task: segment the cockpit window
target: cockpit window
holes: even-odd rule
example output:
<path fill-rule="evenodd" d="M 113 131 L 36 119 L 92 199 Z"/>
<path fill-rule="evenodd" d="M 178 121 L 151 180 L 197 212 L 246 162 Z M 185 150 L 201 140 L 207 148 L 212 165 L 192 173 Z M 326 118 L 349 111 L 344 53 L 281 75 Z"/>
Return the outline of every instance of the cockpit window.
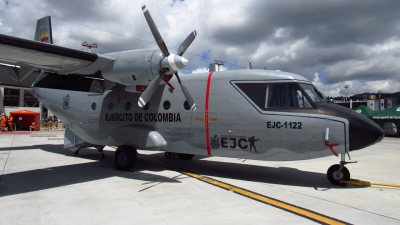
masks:
<path fill-rule="evenodd" d="M 319 102 L 326 101 L 326 99 L 324 95 L 316 89 L 316 87 L 310 84 L 308 84 L 300 83 L 301 86 L 305 91 L 310 98 L 315 102 Z"/>
<path fill-rule="evenodd" d="M 264 108 L 284 108 L 285 106 L 286 95 L 285 86 L 284 84 L 263 84 L 266 85 L 266 94 L 265 99 L 266 99 L 265 103 Z"/>
<path fill-rule="evenodd" d="M 289 107 L 292 108 L 312 108 L 312 104 L 309 102 L 307 98 L 304 94 L 299 88 L 296 84 L 290 84 L 289 87 Z"/>
<path fill-rule="evenodd" d="M 301 84 L 305 92 L 300 87 L 298 83 L 263 83 L 259 82 L 255 83 L 238 83 L 240 82 L 234 84 L 254 103 L 261 109 L 264 110 L 282 108 L 312 108 L 313 106 L 310 100 L 317 99 L 317 101 L 322 101 L 324 97 L 320 93 L 313 85 Z"/>

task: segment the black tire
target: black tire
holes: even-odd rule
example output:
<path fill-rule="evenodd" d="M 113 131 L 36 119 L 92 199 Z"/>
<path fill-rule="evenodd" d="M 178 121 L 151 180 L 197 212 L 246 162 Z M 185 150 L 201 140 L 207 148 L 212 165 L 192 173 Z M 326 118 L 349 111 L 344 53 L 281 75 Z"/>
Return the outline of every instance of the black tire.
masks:
<path fill-rule="evenodd" d="M 135 167 L 137 161 L 137 157 L 136 150 L 133 148 L 129 146 L 124 145 L 119 147 L 118 148 L 114 155 L 114 165 L 116 169 L 124 171 L 128 170 Z"/>
<path fill-rule="evenodd" d="M 167 158 L 170 158 L 172 154 L 169 152 L 165 152 L 165 155 L 163 155 Z"/>
<path fill-rule="evenodd" d="M 349 170 L 345 167 L 343 165 L 343 168 L 341 172 L 339 172 L 340 166 L 339 164 L 335 164 L 328 168 L 327 174 L 328 180 L 333 184 L 338 185 L 342 184 L 339 182 L 342 180 L 350 180 L 350 174 Z"/>
<path fill-rule="evenodd" d="M 181 153 L 177 153 L 177 154 L 180 159 L 189 160 L 193 158 L 194 156 L 194 154 L 187 154 Z"/>

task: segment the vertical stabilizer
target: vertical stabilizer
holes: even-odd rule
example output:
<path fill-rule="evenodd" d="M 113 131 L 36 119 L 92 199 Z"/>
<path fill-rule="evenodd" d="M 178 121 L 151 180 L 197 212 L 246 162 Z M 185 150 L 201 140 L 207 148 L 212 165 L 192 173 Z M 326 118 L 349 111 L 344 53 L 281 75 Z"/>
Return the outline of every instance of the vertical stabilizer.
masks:
<path fill-rule="evenodd" d="M 34 40 L 44 43 L 48 43 L 53 44 L 52 33 L 51 22 L 51 18 L 49 15 L 38 20 L 37 23 L 35 35 L 35 39 Z"/>

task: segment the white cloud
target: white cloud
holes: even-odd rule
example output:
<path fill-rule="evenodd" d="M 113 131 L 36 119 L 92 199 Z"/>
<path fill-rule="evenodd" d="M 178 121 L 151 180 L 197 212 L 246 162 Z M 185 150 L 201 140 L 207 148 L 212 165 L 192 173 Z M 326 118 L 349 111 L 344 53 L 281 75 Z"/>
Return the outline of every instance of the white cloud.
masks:
<path fill-rule="evenodd" d="M 208 72 L 209 70 L 209 68 L 203 67 L 202 68 L 198 68 L 192 71 L 192 73 L 199 73 Z"/>

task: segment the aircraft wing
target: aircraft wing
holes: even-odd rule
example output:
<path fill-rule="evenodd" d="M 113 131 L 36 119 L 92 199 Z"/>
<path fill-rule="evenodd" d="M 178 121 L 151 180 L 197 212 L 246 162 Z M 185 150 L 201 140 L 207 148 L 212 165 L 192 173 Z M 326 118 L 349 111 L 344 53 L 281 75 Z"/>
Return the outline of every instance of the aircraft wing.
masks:
<path fill-rule="evenodd" d="M 20 67 L 20 70 L 24 72 L 21 76 L 27 76 L 34 70 L 43 70 L 47 72 L 52 72 L 60 74 L 93 74 L 105 68 L 113 62 L 113 58 L 104 55 L 82 51 L 55 45 L 4 35 L 0 33 L 0 63 L 11 64 Z"/>

